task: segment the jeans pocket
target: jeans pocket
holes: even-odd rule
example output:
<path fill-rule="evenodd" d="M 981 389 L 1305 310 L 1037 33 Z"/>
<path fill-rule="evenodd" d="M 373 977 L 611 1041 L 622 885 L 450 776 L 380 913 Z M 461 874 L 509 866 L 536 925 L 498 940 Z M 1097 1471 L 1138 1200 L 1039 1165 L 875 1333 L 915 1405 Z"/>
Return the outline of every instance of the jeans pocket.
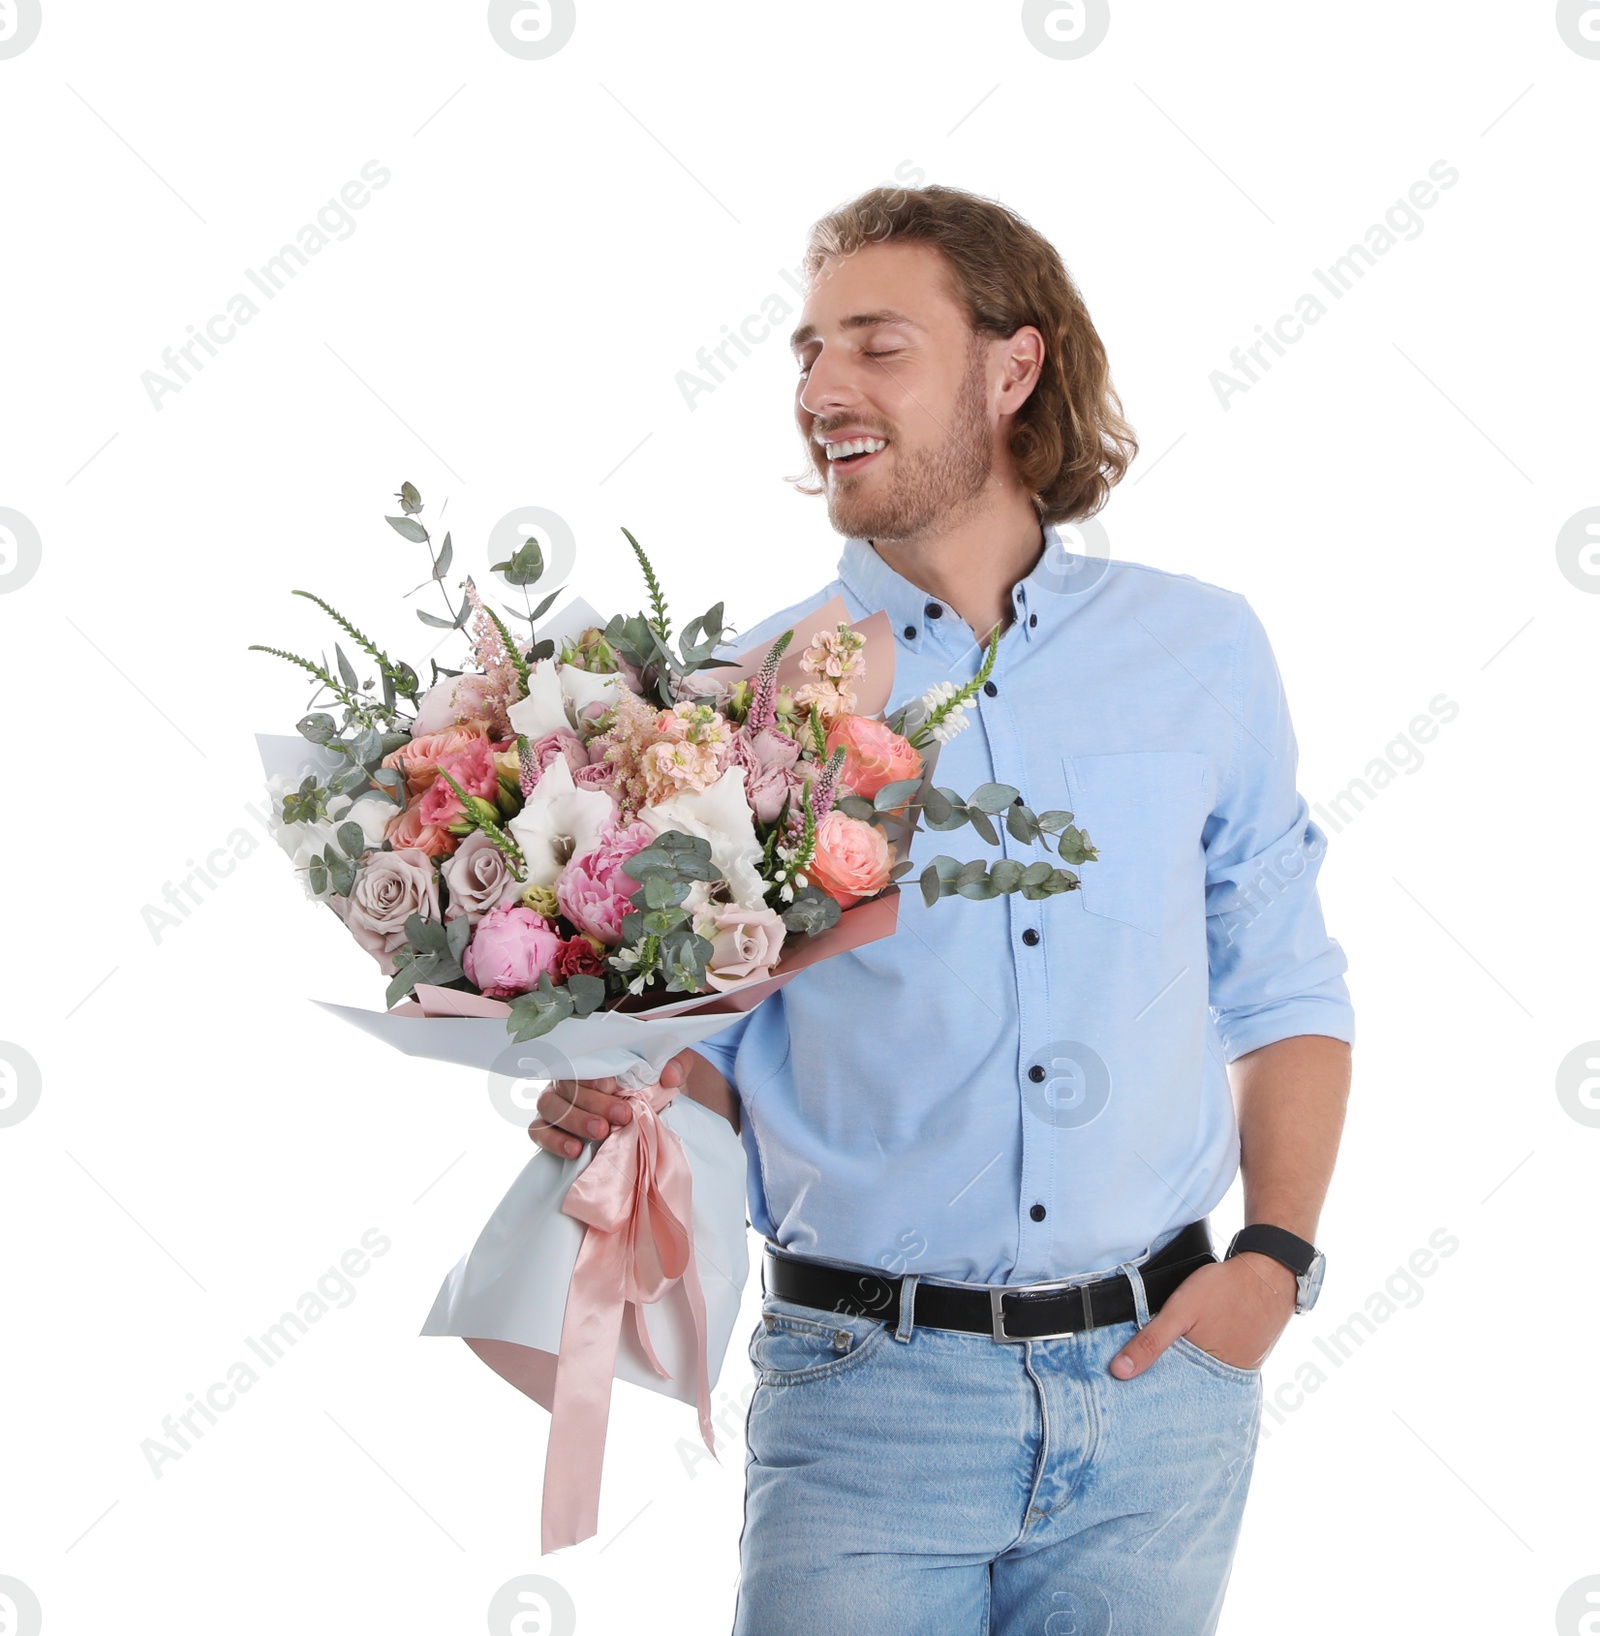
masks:
<path fill-rule="evenodd" d="M 761 1319 L 750 1339 L 747 1353 L 761 1385 L 791 1385 L 842 1373 L 858 1366 L 878 1348 L 888 1331 L 883 1321 L 866 1316 L 831 1312 L 768 1296 L 763 1297 Z"/>
<path fill-rule="evenodd" d="M 1250 1386 L 1258 1385 L 1262 1379 L 1261 1369 L 1246 1369 L 1227 1362 L 1180 1335 L 1173 1340 L 1170 1347 L 1181 1356 L 1226 1380 Z"/>

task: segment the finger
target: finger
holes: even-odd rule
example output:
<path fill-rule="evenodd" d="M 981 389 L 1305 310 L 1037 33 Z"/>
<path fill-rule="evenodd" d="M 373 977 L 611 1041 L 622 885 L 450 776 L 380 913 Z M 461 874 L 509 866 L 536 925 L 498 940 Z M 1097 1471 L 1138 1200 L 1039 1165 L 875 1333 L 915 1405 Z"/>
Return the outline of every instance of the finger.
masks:
<path fill-rule="evenodd" d="M 1174 1314 L 1170 1301 L 1162 1311 L 1134 1336 L 1112 1359 L 1109 1366 L 1112 1374 L 1121 1379 L 1131 1379 L 1147 1370 L 1187 1326 L 1187 1321 L 1179 1314 Z"/>
<path fill-rule="evenodd" d="M 678 1089 L 687 1079 L 687 1064 L 684 1059 L 684 1054 L 680 1053 L 665 1064 L 660 1075 L 659 1082 L 664 1089 Z"/>
<path fill-rule="evenodd" d="M 536 1105 L 543 1122 L 583 1138 L 603 1139 L 613 1127 L 608 1118 L 607 1109 L 615 1099 L 593 1089 L 582 1082 L 557 1082 L 539 1096 Z"/>
<path fill-rule="evenodd" d="M 536 1122 L 529 1125 L 528 1134 L 536 1144 L 562 1158 L 576 1158 L 582 1150 L 582 1143 L 558 1127 L 553 1127 Z"/>

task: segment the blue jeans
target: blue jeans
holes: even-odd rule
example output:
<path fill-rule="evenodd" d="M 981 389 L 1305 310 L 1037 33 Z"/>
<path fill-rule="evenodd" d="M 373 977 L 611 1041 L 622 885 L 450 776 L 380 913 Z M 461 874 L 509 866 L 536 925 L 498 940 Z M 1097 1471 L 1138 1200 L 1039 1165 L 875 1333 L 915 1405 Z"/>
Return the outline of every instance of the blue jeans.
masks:
<path fill-rule="evenodd" d="M 808 1636 L 836 1631 L 972 1636 L 1199 1636 L 1214 1632 L 1230 1572 L 1257 1442 L 1262 1396 L 1260 1372 L 1227 1364 L 1180 1337 L 1143 1374 L 1125 1382 L 1109 1374 L 1109 1361 L 1150 1317 L 1135 1269 L 1136 1319 L 1057 1338 L 1017 1342 L 916 1325 L 914 1308 L 894 1332 L 877 1318 L 824 1311 L 766 1295 L 748 1350 L 757 1378 L 747 1417 L 746 1496 L 734 1636 Z"/>

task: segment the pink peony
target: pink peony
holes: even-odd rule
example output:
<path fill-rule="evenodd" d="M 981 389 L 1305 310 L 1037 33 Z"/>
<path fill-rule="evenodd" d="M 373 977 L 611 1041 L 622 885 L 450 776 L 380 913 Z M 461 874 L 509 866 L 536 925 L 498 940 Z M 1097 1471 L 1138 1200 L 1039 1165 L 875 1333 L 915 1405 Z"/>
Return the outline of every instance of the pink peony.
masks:
<path fill-rule="evenodd" d="M 778 960 L 785 937 L 785 928 L 779 915 L 770 908 L 749 909 L 734 904 L 717 907 L 713 926 L 708 933 L 714 949 L 706 964 L 707 983 L 714 989 L 725 990 L 751 978 L 765 977 Z"/>
<path fill-rule="evenodd" d="M 459 676 L 444 678 L 422 696 L 411 730 L 413 739 L 440 733 L 460 724 L 483 724 L 493 719 L 494 711 L 491 701 L 497 686 L 491 678 L 475 672 L 466 672 Z"/>
<path fill-rule="evenodd" d="M 493 746 L 485 739 L 477 739 L 465 750 L 458 754 L 446 756 L 439 762 L 440 771 L 449 773 L 467 794 L 493 800 L 498 792 L 498 769 L 495 764 Z M 420 814 L 422 823 L 441 827 L 459 822 L 465 814 L 465 807 L 448 780 L 438 776 L 421 801 Z"/>
<path fill-rule="evenodd" d="M 629 901 L 641 884 L 625 872 L 621 865 L 653 840 L 655 831 L 639 820 L 625 825 L 612 821 L 601 831 L 601 844 L 569 862 L 556 885 L 558 907 L 580 930 L 613 947 L 622 942 L 621 922 L 634 906 Z"/>
<path fill-rule="evenodd" d="M 893 858 L 893 849 L 881 827 L 834 810 L 829 812 L 817 825 L 816 853 L 804 872 L 808 880 L 836 899 L 844 909 L 884 889 L 888 884 Z"/>
<path fill-rule="evenodd" d="M 923 768 L 923 757 L 915 747 L 880 721 L 859 715 L 850 714 L 835 718 L 827 733 L 826 746 L 830 755 L 842 746 L 846 754 L 840 776 L 840 785 L 845 791 L 870 800 L 887 784 L 919 776 Z"/>
<path fill-rule="evenodd" d="M 527 908 L 508 904 L 490 912 L 480 921 L 464 953 L 462 965 L 466 977 L 488 997 L 507 998 L 535 988 L 542 973 L 552 968 L 562 942 L 551 921 Z"/>

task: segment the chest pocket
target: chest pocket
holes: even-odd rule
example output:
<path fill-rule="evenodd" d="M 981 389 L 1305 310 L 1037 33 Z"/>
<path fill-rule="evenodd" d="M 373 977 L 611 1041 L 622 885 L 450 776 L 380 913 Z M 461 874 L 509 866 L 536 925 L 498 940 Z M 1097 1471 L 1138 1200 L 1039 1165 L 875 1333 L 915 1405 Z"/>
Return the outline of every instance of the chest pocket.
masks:
<path fill-rule="evenodd" d="M 1156 935 L 1170 916 L 1190 896 L 1203 908 L 1204 859 L 1202 833 L 1210 805 L 1208 759 L 1197 751 L 1169 750 L 1071 756 L 1064 758 L 1064 772 L 1076 825 L 1086 830 L 1098 853 L 1097 860 L 1079 867 L 1083 910 Z"/>

